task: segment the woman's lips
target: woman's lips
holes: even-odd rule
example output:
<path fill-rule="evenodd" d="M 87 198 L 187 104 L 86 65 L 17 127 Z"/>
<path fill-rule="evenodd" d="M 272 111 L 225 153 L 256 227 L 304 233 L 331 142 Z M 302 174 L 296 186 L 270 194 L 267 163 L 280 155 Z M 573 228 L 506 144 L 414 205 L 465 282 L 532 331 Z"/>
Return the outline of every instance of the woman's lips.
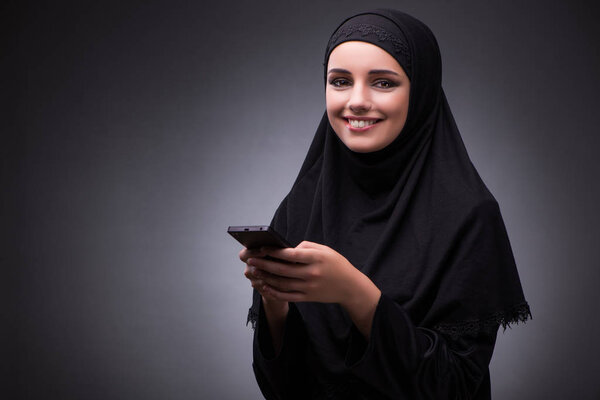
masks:
<path fill-rule="evenodd" d="M 379 119 L 373 118 L 357 117 L 359 118 L 349 117 L 345 117 L 346 122 L 346 126 L 351 130 L 356 131 L 364 131 L 369 129 L 379 122 Z"/>

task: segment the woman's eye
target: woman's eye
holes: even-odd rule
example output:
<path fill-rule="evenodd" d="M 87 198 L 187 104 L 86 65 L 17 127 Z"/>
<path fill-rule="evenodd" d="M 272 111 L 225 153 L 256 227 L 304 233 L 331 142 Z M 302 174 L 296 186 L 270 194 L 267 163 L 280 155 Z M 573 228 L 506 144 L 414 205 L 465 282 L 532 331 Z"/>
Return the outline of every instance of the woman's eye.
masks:
<path fill-rule="evenodd" d="M 343 87 L 348 86 L 350 85 L 350 81 L 344 78 L 337 78 L 330 80 L 330 84 L 335 87 Z"/>
<path fill-rule="evenodd" d="M 374 86 L 379 87 L 377 88 L 388 89 L 397 86 L 394 82 L 387 80 L 379 80 L 374 83 Z"/>

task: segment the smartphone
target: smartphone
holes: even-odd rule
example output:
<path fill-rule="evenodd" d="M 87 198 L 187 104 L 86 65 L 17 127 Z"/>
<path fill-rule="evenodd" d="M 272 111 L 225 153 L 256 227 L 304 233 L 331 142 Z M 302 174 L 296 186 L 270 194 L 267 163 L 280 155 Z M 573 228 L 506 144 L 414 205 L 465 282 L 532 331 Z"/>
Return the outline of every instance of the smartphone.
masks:
<path fill-rule="evenodd" d="M 227 232 L 248 249 L 259 248 L 263 246 L 268 247 L 279 247 L 281 248 L 292 247 L 287 241 L 272 228 L 269 226 L 229 226 Z"/>

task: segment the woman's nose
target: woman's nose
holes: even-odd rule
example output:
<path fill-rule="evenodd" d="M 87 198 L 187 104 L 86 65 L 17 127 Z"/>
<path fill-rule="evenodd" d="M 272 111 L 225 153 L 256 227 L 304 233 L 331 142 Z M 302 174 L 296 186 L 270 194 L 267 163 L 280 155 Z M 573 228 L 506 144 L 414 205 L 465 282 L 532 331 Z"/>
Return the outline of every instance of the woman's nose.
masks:
<path fill-rule="evenodd" d="M 348 101 L 348 107 L 351 111 L 356 113 L 368 111 L 372 105 L 367 92 L 367 88 L 363 85 L 355 85 L 352 89 L 350 97 Z"/>

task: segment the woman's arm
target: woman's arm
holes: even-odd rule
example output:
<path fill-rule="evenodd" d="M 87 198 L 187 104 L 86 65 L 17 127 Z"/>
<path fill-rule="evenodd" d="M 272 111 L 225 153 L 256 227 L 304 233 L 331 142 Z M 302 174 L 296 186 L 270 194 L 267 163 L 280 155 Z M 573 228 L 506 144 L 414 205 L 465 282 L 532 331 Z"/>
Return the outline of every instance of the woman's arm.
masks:
<path fill-rule="evenodd" d="M 289 303 L 270 299 L 262 296 L 262 306 L 265 314 L 274 352 L 275 355 L 279 354 L 282 345 L 285 321 L 289 310 Z"/>
<path fill-rule="evenodd" d="M 356 270 L 356 276 L 352 282 L 355 285 L 354 294 L 350 296 L 341 304 L 348 314 L 356 327 L 363 336 L 368 340 L 370 337 L 374 315 L 381 296 L 381 292 L 377 287 L 367 276 Z"/>

